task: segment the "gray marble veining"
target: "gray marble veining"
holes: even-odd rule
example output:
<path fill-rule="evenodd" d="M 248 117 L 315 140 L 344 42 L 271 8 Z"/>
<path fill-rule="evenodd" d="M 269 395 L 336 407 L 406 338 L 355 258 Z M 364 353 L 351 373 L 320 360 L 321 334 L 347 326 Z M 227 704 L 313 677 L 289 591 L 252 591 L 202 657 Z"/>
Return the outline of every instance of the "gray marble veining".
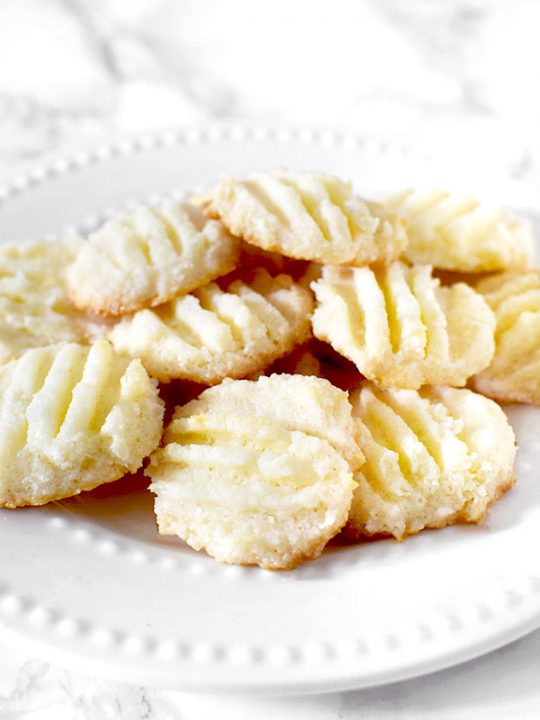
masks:
<path fill-rule="evenodd" d="M 35 160 L 47 152 L 62 152 L 124 133 L 216 120 L 340 125 L 370 135 L 462 144 L 464 156 L 470 146 L 490 144 L 514 172 L 537 172 L 540 97 L 536 91 L 540 64 L 540 45 L 535 41 L 539 7 L 534 0 L 516 2 L 469 0 L 436 3 L 429 0 L 336 0 L 331 3 L 305 0 L 264 2 L 203 0 L 139 0 L 129 3 L 119 0 L 3 0 L 0 6 L 0 171 L 4 176 L 25 160 Z"/>

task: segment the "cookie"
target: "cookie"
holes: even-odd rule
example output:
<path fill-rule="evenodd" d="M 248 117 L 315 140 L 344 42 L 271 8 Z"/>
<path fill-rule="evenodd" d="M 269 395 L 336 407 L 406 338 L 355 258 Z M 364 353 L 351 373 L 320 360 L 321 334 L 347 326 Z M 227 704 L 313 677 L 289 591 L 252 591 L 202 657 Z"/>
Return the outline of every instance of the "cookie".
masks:
<path fill-rule="evenodd" d="M 386 199 L 384 203 L 388 210 L 404 218 L 407 224 L 408 244 L 404 252 L 404 258 L 413 263 L 431 264 L 435 267 L 464 273 L 483 273 L 515 268 L 524 268 L 530 265 L 533 257 L 533 242 L 530 225 L 507 209 L 482 203 L 472 196 L 455 194 L 444 191 L 433 190 L 424 192 L 416 191 L 407 191 Z"/>
<path fill-rule="evenodd" d="M 289 569 L 320 554 L 328 540 L 346 523 L 354 487 L 351 470 L 359 465 L 363 459 L 353 437 L 351 411 L 347 395 L 323 379 L 293 375 L 275 375 L 255 381 L 225 380 L 221 385 L 204 391 L 198 399 L 177 410 L 165 433 L 164 446 L 153 454 L 147 472 L 152 479 L 151 490 L 156 494 L 155 507 L 160 533 L 178 536 L 196 550 L 203 550 L 222 562 L 256 565 L 269 569 Z"/>
<path fill-rule="evenodd" d="M 114 480 L 141 467 L 143 459 L 157 447 L 162 431 L 163 402 L 159 399 L 155 382 L 151 380 L 138 360 L 131 361 L 116 354 L 108 341 L 100 340 L 90 347 L 69 343 L 28 350 L 18 359 L 0 367 L 0 506 L 11 508 L 28 505 L 39 505 L 70 496 Z"/>
<path fill-rule="evenodd" d="M 464 385 L 469 377 L 488 366 L 494 351 L 494 316 L 484 299 L 470 287 L 462 283 L 443 288 L 433 276 L 431 266 L 410 266 L 398 262 L 387 265 L 370 268 L 344 268 L 325 266 L 320 280 L 312 284 L 318 304 L 312 319 L 314 336 L 330 343 L 337 351 L 354 362 L 361 373 L 382 387 L 408 388 L 415 389 L 427 384 Z"/>
<path fill-rule="evenodd" d="M 196 199 L 210 217 L 220 218 L 232 233 L 265 250 L 279 253 L 287 257 L 333 264 L 364 265 L 373 262 L 387 262 L 399 257 L 406 244 L 406 233 L 402 221 L 382 206 L 362 199 L 354 193 L 351 184 L 322 173 L 302 173 L 285 170 L 253 174 L 243 180 L 229 178 L 223 179 L 209 195 Z"/>
<path fill-rule="evenodd" d="M 245 280 L 234 280 L 223 288 L 214 282 L 154 310 L 144 309 L 114 327 L 110 335 L 111 341 L 118 351 L 131 357 L 139 357 L 150 374 L 164 382 L 178 377 L 210 385 L 218 383 L 225 377 L 239 378 L 263 369 L 277 358 L 308 338 L 311 332 L 309 318 L 313 308 L 312 293 L 285 275 L 272 276 L 264 270 L 259 270 L 251 277 L 247 276 Z"/>
<path fill-rule="evenodd" d="M 480 392 L 503 401 L 530 403 L 536 405 L 540 405 L 540 269 L 532 269 L 525 273 L 502 273 L 482 281 L 476 287 L 492 309 L 496 317 L 495 340 L 495 353 L 489 366 L 474 378 L 474 386 Z"/>
<path fill-rule="evenodd" d="M 65 341 L 83 342 L 103 335 L 109 330 L 106 323 L 75 310 L 69 303 L 65 287 L 65 276 L 67 268 L 78 252 L 79 244 L 76 240 L 63 242 L 34 242 L 0 245 L 0 363 L 4 363 L 21 355 L 25 350 Z"/>
<path fill-rule="evenodd" d="M 494 402 L 469 390 L 444 387 L 424 388 L 420 391 L 408 390 L 382 390 L 371 384 L 367 383 L 350 396 L 360 444 L 367 461 L 354 475 L 357 482 L 346 532 L 351 536 L 391 535 L 400 540 L 425 528 L 436 528 L 459 522 L 481 523 L 491 503 L 514 484 L 515 436 L 501 408 Z"/>
<path fill-rule="evenodd" d="M 232 270 L 236 265 L 239 249 L 238 240 L 232 237 L 219 221 L 207 220 L 198 209 L 189 204 L 168 201 L 157 207 L 142 206 L 129 214 L 120 215 L 108 221 L 83 243 L 73 264 L 69 269 L 67 277 L 70 299 L 77 308 L 99 314 L 115 316 L 164 303 L 180 293 L 186 293 Z"/>

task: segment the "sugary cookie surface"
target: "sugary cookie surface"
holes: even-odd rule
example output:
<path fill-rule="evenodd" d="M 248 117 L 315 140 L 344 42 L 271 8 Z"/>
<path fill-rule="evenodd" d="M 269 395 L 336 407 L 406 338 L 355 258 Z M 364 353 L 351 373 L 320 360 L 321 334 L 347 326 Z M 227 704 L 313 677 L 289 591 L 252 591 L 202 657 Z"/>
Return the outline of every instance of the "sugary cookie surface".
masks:
<path fill-rule="evenodd" d="M 177 537 L 222 561 L 286 570 L 319 555 L 329 540 L 344 528 L 349 539 L 388 534 L 400 540 L 423 529 L 459 522 L 481 522 L 491 503 L 512 486 L 516 439 L 501 409 L 492 401 L 460 386 L 467 384 L 497 399 L 540 404 L 540 269 L 530 269 L 532 241 L 529 226 L 510 212 L 443 191 L 406 191 L 380 204 L 359 197 L 350 183 L 325 173 L 279 170 L 223 179 L 211 192 L 186 204 L 169 200 L 114 217 L 84 240 L 0 246 L 0 507 L 44 504 L 108 483 L 144 467 L 151 480 L 159 532 Z M 480 274 L 505 270 L 482 281 Z M 172 418 L 163 436 L 163 417 Z"/>
<path fill-rule="evenodd" d="M 224 289 L 215 283 L 211 283 L 154 310 L 142 310 L 121 322 L 111 331 L 110 338 L 117 350 L 132 357 L 139 357 L 150 374 L 163 382 L 177 377 L 207 384 L 216 384 L 226 377 L 240 378 L 262 369 L 309 337 L 311 331 L 309 318 L 314 306 L 311 292 L 296 283 L 287 275 L 272 276 L 263 269 L 245 277 L 225 284 Z"/>
<path fill-rule="evenodd" d="M 480 292 L 494 312 L 496 320 L 495 337 L 495 353 L 489 366 L 474 379 L 475 389 L 497 399 L 530 403 L 540 406 L 540 270 L 532 269 L 524 273 L 501 273 L 479 283 L 475 288 Z"/>
<path fill-rule="evenodd" d="M 301 562 L 318 556 L 329 539 L 336 534 L 346 521 L 354 487 L 351 469 L 358 467 L 363 458 L 354 440 L 350 407 L 346 394 L 322 379 L 293 375 L 273 375 L 254 382 L 227 380 L 176 411 L 166 431 L 164 447 L 155 452 L 147 472 L 152 478 L 151 490 L 156 494 L 155 509 L 161 533 L 177 535 L 197 550 L 205 549 L 209 554 L 224 562 L 259 565 L 271 569 L 293 568 Z"/>
<path fill-rule="evenodd" d="M 384 205 L 390 210 L 406 220 L 408 241 L 404 256 L 410 262 L 428 264 L 441 268 L 466 273 L 479 273 L 526 267 L 531 264 L 533 255 L 533 243 L 531 230 L 527 222 L 519 218 L 507 209 L 482 203 L 473 197 L 436 190 L 428 191 L 407 191 L 386 199 Z"/>
<path fill-rule="evenodd" d="M 65 286 L 65 276 L 67 268 L 77 254 L 80 242 L 62 242 L 22 243 L 11 245 L 0 245 L 0 363 L 16 358 L 27 349 L 65 341 L 82 341 L 105 334 L 107 330 L 106 324 L 76 311 L 69 303 Z"/>
<path fill-rule="evenodd" d="M 514 481 L 513 466 L 516 451 L 514 434 L 501 408 L 494 402 L 469 390 L 443 387 L 424 388 L 419 392 L 412 390 L 382 390 L 368 382 L 351 396 L 359 443 L 367 460 L 354 476 L 357 482 L 347 529 L 350 535 L 392 535 L 399 539 L 429 527 L 439 527 L 458 522 L 481 522 L 490 504 L 511 487 Z"/>
<path fill-rule="evenodd" d="M 243 180 L 228 178 L 222 180 L 212 192 L 199 201 L 209 216 L 220 218 L 231 232 L 258 247 L 290 257 L 332 264 L 364 265 L 373 262 L 387 262 L 399 257 L 406 244 L 406 234 L 402 221 L 380 205 L 363 200 L 353 192 L 351 184 L 324 173 L 302 173 L 285 170 L 254 174 Z"/>
<path fill-rule="evenodd" d="M 105 315 L 118 315 L 166 302 L 179 293 L 186 293 L 232 270 L 236 265 L 239 249 L 238 240 L 232 237 L 219 221 L 205 219 L 200 210 L 189 204 L 167 201 L 156 207 L 142 206 L 130 214 L 120 215 L 110 220 L 90 236 L 82 246 L 68 273 L 69 296 L 76 307 Z"/>
<path fill-rule="evenodd" d="M 410 388 L 416 389 L 427 384 L 465 385 L 467 378 L 488 366 L 494 351 L 494 317 L 484 299 L 470 287 L 462 283 L 443 288 L 433 276 L 429 266 L 410 266 L 397 262 L 384 266 L 357 268 L 324 267 L 321 279 L 312 284 L 318 302 L 312 321 L 315 336 L 330 343 L 337 351 L 354 362 L 362 374 L 383 387 Z"/>
<path fill-rule="evenodd" d="M 154 383 L 137 360 L 131 361 L 116 354 L 108 342 L 101 340 L 89 347 L 71 343 L 28 350 L 20 358 L 0 367 L 0 506 L 11 507 L 40 504 L 70 496 L 116 479 L 139 468 L 143 460 L 158 445 L 162 431 L 163 406 Z"/>

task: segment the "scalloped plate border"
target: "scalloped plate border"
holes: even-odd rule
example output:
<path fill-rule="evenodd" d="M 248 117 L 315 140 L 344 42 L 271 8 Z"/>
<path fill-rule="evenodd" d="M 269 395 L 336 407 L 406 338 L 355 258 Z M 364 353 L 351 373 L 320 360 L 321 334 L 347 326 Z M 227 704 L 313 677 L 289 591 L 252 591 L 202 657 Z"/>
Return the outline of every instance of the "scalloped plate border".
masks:
<path fill-rule="evenodd" d="M 509 579 L 508 586 L 489 607 L 473 598 L 467 599 L 457 613 L 430 623 L 430 619 L 414 628 L 415 642 L 424 644 L 426 652 L 420 661 L 399 664 L 400 650 L 406 641 L 399 630 L 365 640 L 353 639 L 345 646 L 306 641 L 305 645 L 293 647 L 283 645 L 265 648 L 243 645 L 222 647 L 205 644 L 188 646 L 176 641 L 124 634 L 102 627 L 94 627 L 85 619 L 42 606 L 33 598 L 13 592 L 0 582 L 0 633 L 11 643 L 43 658 L 80 671 L 113 677 L 119 681 L 198 691 L 272 693 L 319 692 L 368 687 L 406 679 L 443 669 L 498 648 L 540 627 L 540 570 L 538 574 Z M 309 128 L 219 125 L 206 127 L 169 130 L 123 139 L 41 165 L 0 185 L 0 211 L 5 203 L 31 188 L 113 158 L 170 146 L 214 142 L 274 141 L 320 145 L 348 150 L 360 149 L 374 155 L 397 153 L 401 157 L 419 157 L 418 151 L 405 145 L 365 139 L 352 132 Z M 318 668 L 316 681 L 307 674 L 304 680 L 254 681 L 244 678 L 236 682 L 211 679 L 185 680 L 158 668 L 154 674 L 140 673 L 131 666 L 122 668 L 118 661 L 136 658 L 148 653 L 163 662 L 192 663 L 210 669 L 229 665 L 239 670 L 253 664 L 271 669 L 305 666 Z M 131 563 L 143 565 L 157 560 L 144 551 L 128 549 L 97 531 L 98 552 L 108 556 L 125 555 Z M 53 640 L 43 641 L 24 632 L 24 627 L 47 627 L 59 638 L 80 640 L 78 652 L 67 650 Z M 398 661 L 370 672 L 369 666 L 355 666 L 355 659 L 368 660 L 374 646 L 389 657 L 397 657 Z M 117 209 L 109 207 L 104 213 L 83 218 L 76 229 L 85 232 Z M 86 544 L 92 537 L 92 532 L 70 521 L 73 542 Z M 325 676 L 324 668 L 349 659 L 352 672 Z M 91 648 L 116 655 L 111 663 L 85 654 Z M 244 568 L 216 566 L 216 571 L 231 577 L 242 576 Z M 176 561 L 168 556 L 156 561 L 165 572 L 176 567 Z M 60 515 L 50 518 L 51 529 L 65 530 L 65 519 Z M 476 629 L 476 642 L 463 643 L 459 638 L 472 628 Z M 452 638 L 443 652 L 435 647 L 440 636 Z M 500 618 L 510 612 L 514 620 L 501 631 Z M 193 573 L 207 573 L 204 565 L 193 563 Z M 531 463 L 523 458 L 523 469 L 532 469 Z M 18 627 L 9 623 L 16 618 Z"/>

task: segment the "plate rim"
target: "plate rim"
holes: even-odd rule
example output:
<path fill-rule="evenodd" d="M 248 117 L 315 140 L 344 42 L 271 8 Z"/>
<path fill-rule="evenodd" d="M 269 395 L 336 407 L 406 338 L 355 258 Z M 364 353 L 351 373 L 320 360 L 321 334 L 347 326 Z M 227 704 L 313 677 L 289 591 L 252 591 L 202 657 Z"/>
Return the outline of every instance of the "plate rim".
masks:
<path fill-rule="evenodd" d="M 107 160 L 174 145 L 193 145 L 198 143 L 221 142 L 270 141 L 300 143 L 372 151 L 383 154 L 397 152 L 402 158 L 409 155 L 419 157 L 418 149 L 402 141 L 366 137 L 353 131 L 325 127 L 281 126 L 229 123 L 213 123 L 204 125 L 179 127 L 118 138 L 90 149 L 47 160 L 0 184 L 0 209 L 5 202 L 32 188 Z M 220 683 L 218 678 L 205 684 L 200 682 L 187 683 L 181 678 L 172 685 L 168 682 L 163 685 L 154 679 L 151 685 L 192 691 L 277 694 L 312 693 L 365 688 L 408 679 L 435 672 L 472 659 L 503 646 L 540 627 L 540 605 L 524 615 L 513 625 L 509 625 L 489 638 L 482 638 L 461 648 L 438 653 L 436 658 L 429 657 L 386 672 L 382 671 L 370 678 L 363 673 L 339 680 L 317 681 L 317 688 L 309 680 L 278 684 L 271 681 L 250 683 L 245 681 L 235 686 L 228 681 Z M 28 647 L 39 656 L 49 660 L 54 657 L 59 665 L 84 668 L 93 667 L 96 674 L 107 675 L 123 682 L 146 683 L 143 675 L 138 676 L 133 667 L 123 670 L 116 662 L 104 663 L 102 659 L 86 658 L 51 643 L 34 638 L 9 625 L 9 620 L 0 619 L 0 633 L 9 640 Z"/>
<path fill-rule="evenodd" d="M 420 660 L 392 670 L 380 671 L 371 675 L 352 673 L 339 679 L 332 678 L 314 681 L 308 679 L 287 681 L 282 679 L 277 684 L 271 680 L 233 683 L 219 680 L 219 676 L 210 681 L 186 680 L 180 677 L 163 679 L 156 674 L 149 683 L 147 671 L 121 667 L 118 663 L 88 657 L 72 651 L 60 649 L 57 645 L 36 639 L 15 628 L 10 628 L 4 621 L 0 621 L 0 637 L 6 645 L 18 645 L 18 652 L 21 648 L 44 662 L 55 664 L 66 671 L 73 671 L 134 686 L 144 686 L 166 690 L 217 695 L 225 693 L 232 695 L 265 696 L 317 695 L 366 689 L 390 685 L 432 675 L 475 660 L 498 650 L 540 629 L 540 608 L 538 612 L 491 638 L 485 638 L 464 648 L 460 648 Z"/>

